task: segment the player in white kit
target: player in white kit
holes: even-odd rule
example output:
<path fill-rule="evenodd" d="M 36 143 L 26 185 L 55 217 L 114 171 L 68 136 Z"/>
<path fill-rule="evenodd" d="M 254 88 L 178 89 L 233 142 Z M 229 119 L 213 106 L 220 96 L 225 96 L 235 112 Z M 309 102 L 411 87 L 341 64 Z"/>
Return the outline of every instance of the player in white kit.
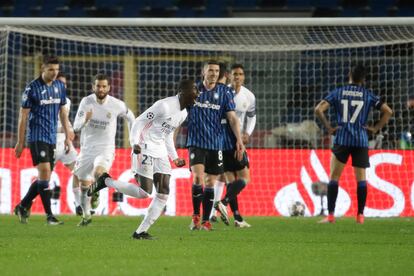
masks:
<path fill-rule="evenodd" d="M 109 95 L 110 87 L 110 82 L 109 77 L 103 74 L 99 74 L 95 76 L 93 87 L 93 94 L 83 98 L 81 102 L 75 118 L 74 127 L 75 132 L 81 131 L 81 139 L 80 152 L 75 165 L 74 173 L 79 179 L 81 183 L 81 204 L 83 211 L 83 217 L 78 226 L 86 226 L 91 222 L 90 205 L 90 200 L 87 191 L 90 185 L 103 174 L 110 170 L 115 154 L 115 138 L 117 127 L 117 119 L 120 115 L 128 121 L 129 130 L 135 118 L 124 102 Z"/>
<path fill-rule="evenodd" d="M 178 168 L 185 165 L 185 160 L 178 157 L 174 144 L 174 132 L 187 117 L 187 112 L 186 108 L 193 104 L 198 95 L 197 89 L 193 81 L 189 80 L 182 80 L 179 86 L 179 93 L 175 96 L 165 98 L 156 102 L 136 119 L 133 125 L 130 136 L 130 141 L 133 151 L 131 158 L 132 164 L 132 171 L 136 179 L 140 186 L 130 183 L 115 180 L 105 173 L 89 189 L 88 194 L 94 193 L 106 187 L 111 187 L 116 189 L 120 192 L 136 198 L 146 198 L 151 195 L 153 184 L 155 187 L 156 193 L 149 207 L 146 215 L 136 231 L 132 234 L 134 239 L 152 239 L 153 237 L 147 232 L 150 227 L 160 216 L 166 205 L 169 193 L 169 183 L 171 172 L 171 167 L 168 156 Z"/>

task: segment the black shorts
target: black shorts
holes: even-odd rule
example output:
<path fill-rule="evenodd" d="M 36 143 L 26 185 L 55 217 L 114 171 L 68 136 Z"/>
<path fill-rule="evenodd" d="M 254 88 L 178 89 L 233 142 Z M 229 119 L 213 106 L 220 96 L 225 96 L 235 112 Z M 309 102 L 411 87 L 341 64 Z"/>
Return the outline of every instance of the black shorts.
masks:
<path fill-rule="evenodd" d="M 193 147 L 189 147 L 189 153 L 190 167 L 199 164 L 203 164 L 205 168 L 205 173 L 213 175 L 219 175 L 224 172 L 223 167 L 223 156 L 221 151 L 209 150 Z"/>
<path fill-rule="evenodd" d="M 29 146 L 32 158 L 33 165 L 36 166 L 40 163 L 44 163 L 49 162 L 51 167 L 51 170 L 53 170 L 55 157 L 55 146 L 54 144 L 50 144 L 43 142 L 37 141 L 35 142 L 29 143 Z"/>
<path fill-rule="evenodd" d="M 370 167 L 369 161 L 368 148 L 362 147 L 353 147 L 338 145 L 334 145 L 332 149 L 332 151 L 335 156 L 339 161 L 343 163 L 347 163 L 347 161 L 350 155 L 352 156 L 352 167 L 366 168 Z"/>
<path fill-rule="evenodd" d="M 238 161 L 235 155 L 236 150 L 230 150 L 228 151 L 223 151 L 224 171 L 227 172 L 234 172 L 242 170 L 246 167 L 249 168 L 249 162 L 246 150 L 243 154 L 243 157 L 241 161 Z"/>

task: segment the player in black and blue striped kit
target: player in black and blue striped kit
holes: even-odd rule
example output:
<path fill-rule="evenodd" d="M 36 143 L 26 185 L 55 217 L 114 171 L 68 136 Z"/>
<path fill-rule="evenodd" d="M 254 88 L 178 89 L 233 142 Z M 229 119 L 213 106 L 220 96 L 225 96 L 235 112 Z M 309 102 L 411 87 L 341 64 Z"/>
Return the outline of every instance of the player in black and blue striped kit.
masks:
<path fill-rule="evenodd" d="M 349 77 L 349 84 L 331 91 L 315 108 L 315 113 L 327 129 L 330 134 L 335 134 L 334 144 L 332 151 L 330 181 L 328 185 L 328 216 L 320 222 L 335 223 L 334 213 L 336 200 L 338 192 L 338 182 L 347 161 L 350 155 L 352 156 L 352 162 L 357 182 L 357 188 L 358 210 L 356 219 L 357 223 L 364 223 L 364 218 L 363 213 L 367 195 L 366 168 L 369 167 L 368 144 L 368 130 L 374 134 L 380 130 L 388 121 L 392 114 L 391 108 L 385 103 L 381 102 L 379 98 L 371 91 L 362 86 L 365 80 L 366 70 L 361 64 L 352 68 Z M 373 106 L 382 112 L 381 119 L 372 127 L 366 125 L 369 112 Z M 333 128 L 324 113 L 331 106 L 335 107 L 337 126 Z"/>
<path fill-rule="evenodd" d="M 42 74 L 28 85 L 23 93 L 18 126 L 18 140 L 15 147 L 15 157 L 20 158 L 24 148 L 27 121 L 29 125 L 27 137 L 33 163 L 38 168 L 38 176 L 37 180 L 33 182 L 24 198 L 15 208 L 14 213 L 18 215 L 21 223 L 27 223 L 28 211 L 34 198 L 39 194 L 47 217 L 47 223 L 51 225 L 57 225 L 62 223 L 53 216 L 51 209 L 49 183 L 54 164 L 55 147 L 57 132 L 57 123 L 59 113 L 66 137 L 65 144 L 67 150 L 74 135 L 70 127 L 67 111 L 63 107 L 66 103 L 66 90 L 63 82 L 56 80 L 59 70 L 59 61 L 55 56 L 44 57 L 42 65 Z"/>
<path fill-rule="evenodd" d="M 212 209 L 214 197 L 214 184 L 217 178 L 223 171 L 222 147 L 223 131 L 221 124 L 222 117 L 226 117 L 236 137 L 237 142 L 236 146 L 238 157 L 241 159 L 244 149 L 243 143 L 241 139 L 240 126 L 238 119 L 234 111 L 233 93 L 227 86 L 217 83 L 219 75 L 219 63 L 215 61 L 207 61 L 203 67 L 203 82 L 198 84 L 198 88 L 200 93 L 194 105 L 189 109 L 188 120 L 188 133 L 186 146 L 189 148 L 190 161 L 190 165 L 193 176 L 192 196 L 193 206 L 193 216 L 190 228 L 194 230 L 202 229 L 207 230 L 211 230 L 211 225 L 209 221 L 209 216 Z M 200 207 L 201 201 L 203 204 L 203 211 L 202 224 L 200 224 Z"/>

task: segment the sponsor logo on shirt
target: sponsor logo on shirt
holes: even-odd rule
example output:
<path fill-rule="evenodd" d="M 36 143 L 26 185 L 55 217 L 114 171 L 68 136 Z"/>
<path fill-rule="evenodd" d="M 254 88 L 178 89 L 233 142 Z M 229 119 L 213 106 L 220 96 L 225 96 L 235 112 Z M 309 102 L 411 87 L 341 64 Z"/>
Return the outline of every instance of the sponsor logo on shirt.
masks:
<path fill-rule="evenodd" d="M 40 101 L 40 105 L 58 104 L 62 101 L 61 100 L 60 98 L 51 98 L 47 100 L 45 99 L 44 99 Z"/>
<path fill-rule="evenodd" d="M 207 100 L 205 103 L 195 102 L 194 106 L 202 108 L 206 108 L 211 109 L 218 110 L 220 109 L 220 105 L 209 103 Z"/>
<path fill-rule="evenodd" d="M 176 129 L 177 128 L 173 126 L 167 123 L 168 122 L 163 122 L 162 125 L 162 132 L 169 134 L 170 133 Z"/>
<path fill-rule="evenodd" d="M 105 121 L 95 120 L 97 119 L 91 119 L 89 122 L 88 126 L 92 128 L 105 130 L 107 125 L 109 125 L 109 122 Z"/>

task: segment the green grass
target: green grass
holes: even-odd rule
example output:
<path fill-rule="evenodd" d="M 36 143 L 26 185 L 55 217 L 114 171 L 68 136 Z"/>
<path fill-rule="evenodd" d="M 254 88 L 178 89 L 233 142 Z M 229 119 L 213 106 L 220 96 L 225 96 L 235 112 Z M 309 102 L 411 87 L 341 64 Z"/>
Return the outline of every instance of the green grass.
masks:
<path fill-rule="evenodd" d="M 215 224 L 215 232 L 190 231 L 188 227 L 190 221 L 189 217 L 161 217 L 149 231 L 157 240 L 131 240 L 131 235 L 142 218 L 132 217 L 96 217 L 90 226 L 82 228 L 76 226 L 80 219 L 73 216 L 60 217 L 66 222 L 61 226 L 47 226 L 43 216 L 32 216 L 28 225 L 21 225 L 16 216 L 0 216 L 0 275 L 139 275 L 188 275 L 192 274 L 229 275 L 322 275 L 326 274 L 345 275 L 412 275 L 414 268 L 414 218 L 374 219 L 366 219 L 365 225 L 357 225 L 352 218 L 339 219 L 335 225 L 322 225 L 315 222 L 320 218 L 251 217 L 246 220 L 254 226 L 249 229 L 237 229 L 232 226 L 226 226 L 221 223 Z"/>

